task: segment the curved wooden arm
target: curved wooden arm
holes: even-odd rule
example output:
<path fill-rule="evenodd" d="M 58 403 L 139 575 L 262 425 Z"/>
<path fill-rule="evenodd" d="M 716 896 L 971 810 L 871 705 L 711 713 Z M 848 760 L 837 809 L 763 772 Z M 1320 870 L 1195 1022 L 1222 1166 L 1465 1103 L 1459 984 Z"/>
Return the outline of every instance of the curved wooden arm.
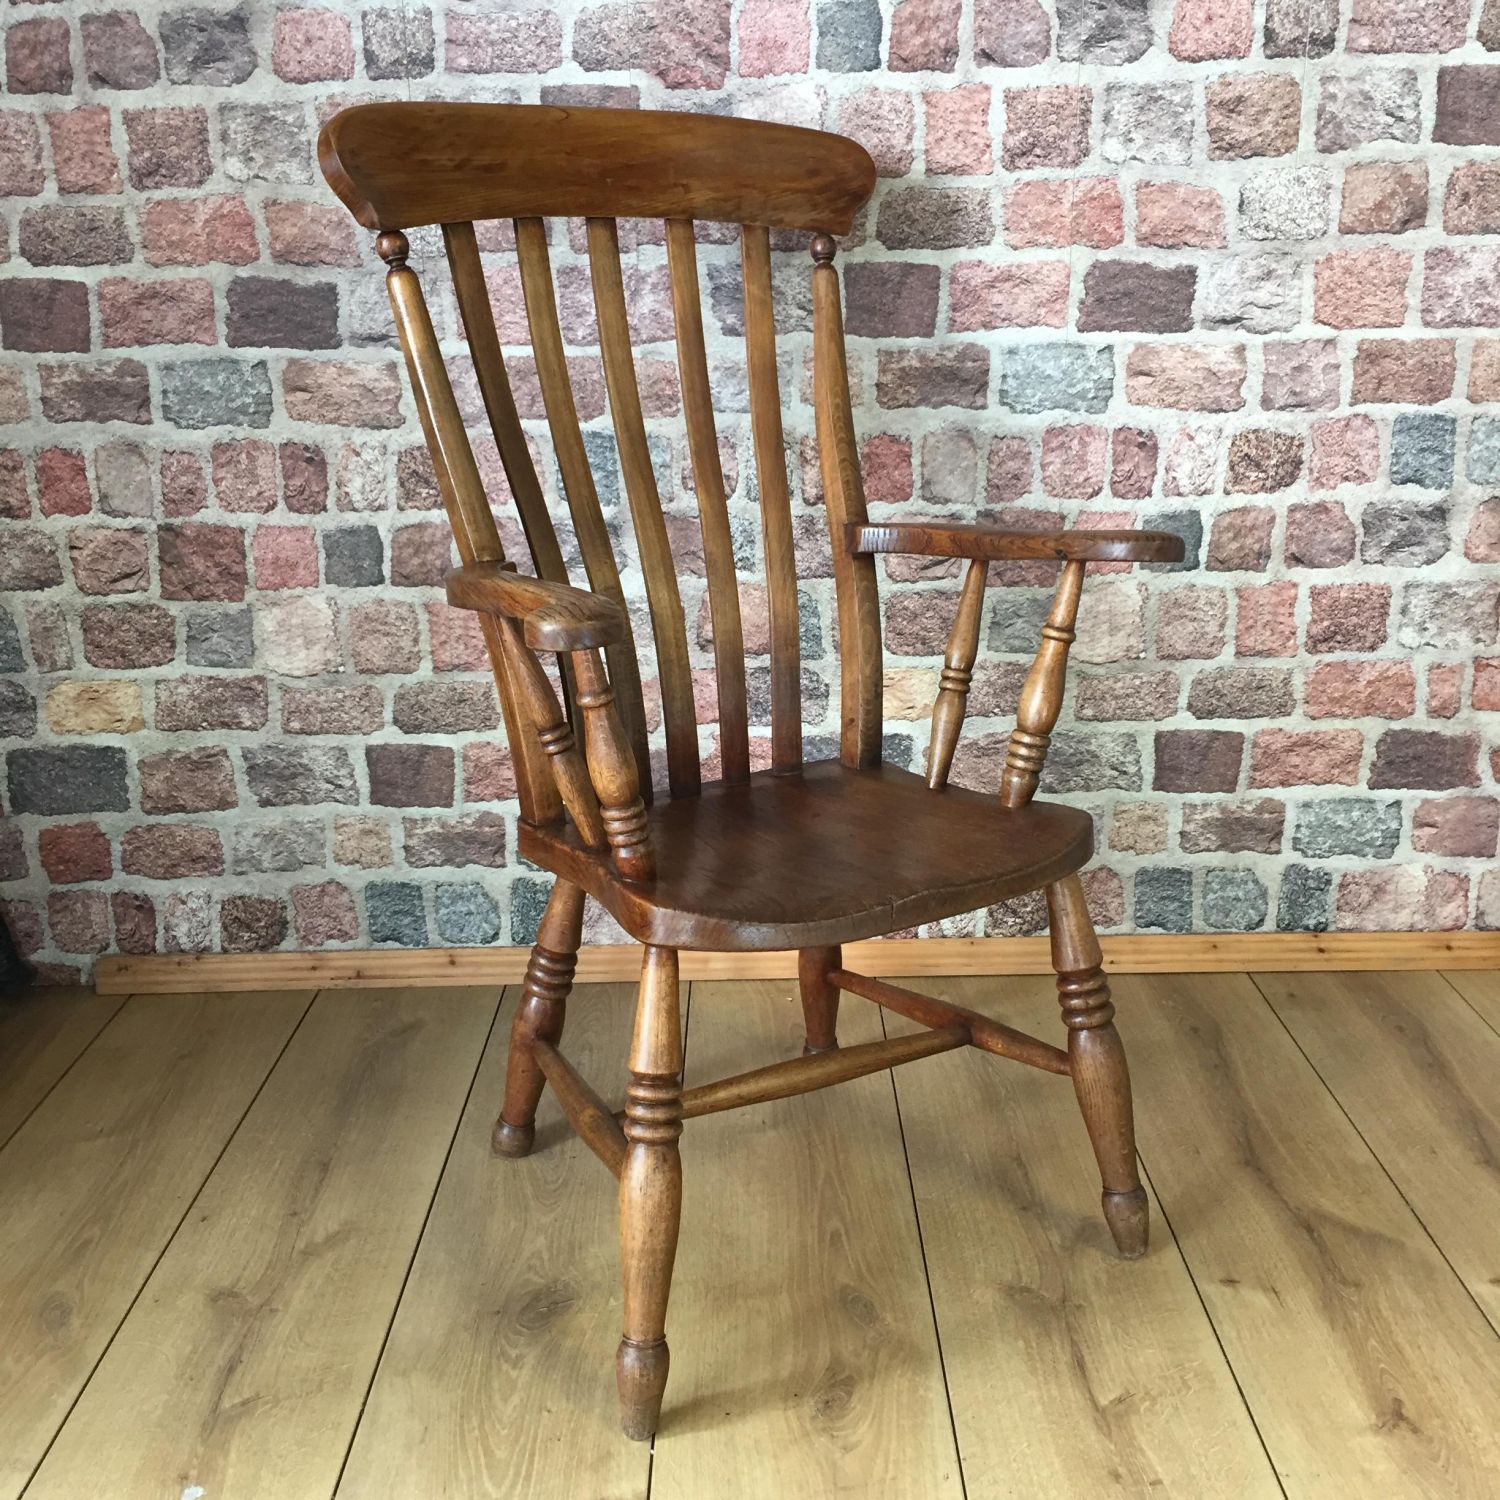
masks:
<path fill-rule="evenodd" d="M 985 560 L 1022 560 L 1176 562 L 1184 558 L 1184 543 L 1178 535 L 1163 532 L 1115 530 L 1076 530 L 1056 532 L 1019 532 L 968 524 L 931 524 L 916 521 L 879 524 L 851 524 L 845 527 L 846 541 L 851 554 L 890 553 Z"/>
<path fill-rule="evenodd" d="M 621 606 L 607 596 L 519 574 L 510 563 L 476 562 L 449 571 L 444 580 L 448 601 L 456 607 L 488 613 L 521 622 L 526 645 L 534 650 L 567 653 L 613 645 L 624 639 L 625 617 Z"/>

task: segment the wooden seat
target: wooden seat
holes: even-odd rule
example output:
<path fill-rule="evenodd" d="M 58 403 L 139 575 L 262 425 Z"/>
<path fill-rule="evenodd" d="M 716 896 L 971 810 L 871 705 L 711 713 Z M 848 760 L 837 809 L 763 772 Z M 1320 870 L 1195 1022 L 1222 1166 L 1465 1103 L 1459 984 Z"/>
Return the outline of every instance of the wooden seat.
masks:
<path fill-rule="evenodd" d="M 993 797 L 951 786 L 935 797 L 920 776 L 886 765 L 862 771 L 823 761 L 789 774 L 755 773 L 745 785 L 707 785 L 699 797 L 667 800 L 651 808 L 647 822 L 660 874 L 647 886 L 621 880 L 605 856 L 582 847 L 575 830 L 522 828 L 521 854 L 582 886 L 642 943 L 721 951 L 822 947 L 877 936 L 963 913 L 1051 884 L 1080 868 L 1092 854 L 1093 826 L 1088 814 L 1062 805 L 1036 802 L 1012 813 Z M 912 826 L 922 827 L 922 838 L 906 836 Z"/>
<path fill-rule="evenodd" d="M 683 1186 L 677 1141 L 687 1117 L 802 1092 L 966 1045 L 1071 1078 L 1101 1173 L 1103 1212 L 1122 1255 L 1146 1250 L 1146 1199 L 1136 1168 L 1128 1072 L 1078 871 L 1093 849 L 1086 813 L 1033 800 L 1056 719 L 1087 564 L 1174 561 L 1183 555 L 1178 537 L 1142 531 L 1015 532 L 922 519 L 870 522 L 850 401 L 835 252 L 876 183 L 873 162 L 857 143 L 820 132 L 719 116 L 510 105 L 389 103 L 354 106 L 325 125 L 318 150 L 327 181 L 377 241 L 414 398 L 462 565 L 446 580 L 450 603 L 479 613 L 516 771 L 520 852 L 557 877 L 538 931 L 515 1019 L 494 1148 L 514 1158 L 532 1150 L 537 1100 L 550 1084 L 572 1124 L 619 1181 L 624 1329 L 615 1360 L 624 1432 L 641 1440 L 655 1433 L 667 1379 L 666 1316 Z M 1067 1049 L 1019 1034 L 988 1017 L 844 969 L 839 946 L 1039 890 L 1045 894 Z M 804 765 L 796 530 L 787 466 L 772 276 L 773 248 L 800 234 L 811 252 L 813 392 L 822 494 L 797 496 L 798 513 L 826 520 L 839 638 L 840 760 Z M 748 422 L 769 637 L 770 771 L 753 774 L 738 552 L 713 407 L 699 283 L 697 222 L 739 226 Z M 677 954 L 680 949 L 797 949 L 807 1054 L 683 1092 Z M 980 638 L 989 563 L 1016 558 L 1056 560 L 1058 585 L 992 797 L 947 786 Z M 884 764 L 879 554 L 896 552 L 968 560 L 936 689 L 926 779 Z M 661 219 L 685 442 L 701 538 L 701 562 L 685 568 L 666 522 L 648 420 L 641 401 L 616 219 Z M 623 1112 L 613 1112 L 560 1051 L 588 893 L 645 945 Z M 609 413 L 649 616 L 649 641 L 637 638 L 574 394 L 552 265 L 553 248 L 586 259 Z M 464 341 L 509 494 L 486 493 L 404 231 L 439 225 Z M 584 576 L 571 578 L 530 446 L 545 439 L 521 421 L 490 296 L 518 282 L 550 448 Z M 927 1030 L 840 1050 L 835 1027 L 842 993 L 898 1011 Z M 530 552 L 530 577 L 504 557 L 495 506 L 508 507 Z M 509 220 L 515 248 L 482 254 L 475 220 Z M 698 724 L 695 673 L 713 672 L 716 730 Z M 690 646 L 685 611 L 703 605 L 713 626 L 711 651 Z M 712 735 L 721 779 L 705 785 L 703 735 Z M 580 235 L 554 233 L 552 218 L 583 219 Z M 664 797 L 653 802 L 652 765 L 664 766 Z M 648 684 L 662 721 L 648 731 Z"/>

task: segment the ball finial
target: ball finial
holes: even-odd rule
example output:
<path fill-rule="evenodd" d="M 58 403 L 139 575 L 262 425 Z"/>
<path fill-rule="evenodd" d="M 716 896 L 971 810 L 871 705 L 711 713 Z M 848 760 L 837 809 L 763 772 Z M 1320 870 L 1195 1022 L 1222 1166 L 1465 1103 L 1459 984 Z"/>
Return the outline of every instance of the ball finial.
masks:
<path fill-rule="evenodd" d="M 831 263 L 835 256 L 837 248 L 836 242 L 832 236 L 825 233 L 818 233 L 813 238 L 810 245 L 810 252 L 815 263 L 820 264 L 826 264 Z"/>
<path fill-rule="evenodd" d="M 409 243 L 406 236 L 400 231 L 387 230 L 380 233 L 376 238 L 375 245 L 376 250 L 381 259 L 394 269 L 405 265 L 409 252 Z"/>

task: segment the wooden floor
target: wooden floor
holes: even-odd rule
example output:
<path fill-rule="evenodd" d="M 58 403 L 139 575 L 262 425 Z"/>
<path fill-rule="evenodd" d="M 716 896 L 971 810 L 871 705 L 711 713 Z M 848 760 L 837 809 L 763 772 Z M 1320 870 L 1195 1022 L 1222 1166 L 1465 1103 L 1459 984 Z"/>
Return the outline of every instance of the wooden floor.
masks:
<path fill-rule="evenodd" d="M 1121 976 L 1115 990 L 1133 1069 L 1154 1226 L 1151 1253 L 1134 1265 L 1114 1260 L 1097 1209 L 1096 1173 L 1067 1081 L 963 1050 L 813 1095 L 687 1124 L 683 1234 L 669 1321 L 674 1367 L 654 1447 L 617 1436 L 612 1371 L 619 1312 L 611 1180 L 544 1101 L 535 1156 L 508 1163 L 487 1151 L 514 994 L 473 989 L 130 997 L 48 996 L 0 1018 L 0 1500 L 298 1500 L 512 1496 L 535 1500 L 723 1500 L 727 1497 L 1337 1497 L 1500 1497 L 1500 974 Z M 684 986 L 689 1085 L 793 1054 L 801 1039 L 790 983 L 765 981 Z M 565 1049 L 608 1097 L 618 1094 L 632 1001 L 625 986 L 587 986 L 573 1000 Z M 1045 980 L 916 980 L 914 984 L 1056 1039 L 1056 1006 Z M 847 1044 L 879 1037 L 883 1014 L 849 996 L 839 1033 Z"/>

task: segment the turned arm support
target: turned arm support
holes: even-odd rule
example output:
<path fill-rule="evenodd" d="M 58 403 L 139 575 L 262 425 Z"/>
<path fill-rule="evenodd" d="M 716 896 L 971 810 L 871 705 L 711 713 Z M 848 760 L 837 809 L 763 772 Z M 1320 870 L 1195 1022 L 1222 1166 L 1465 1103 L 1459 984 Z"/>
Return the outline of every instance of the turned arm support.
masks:
<path fill-rule="evenodd" d="M 853 524 L 846 526 L 846 541 L 851 554 L 888 553 L 996 561 L 1015 560 L 1044 560 L 1091 562 L 1173 562 L 1183 560 L 1183 540 L 1173 533 L 1127 530 L 1074 530 L 1055 532 L 1008 531 L 981 525 L 897 521 L 883 524 Z"/>
<path fill-rule="evenodd" d="M 450 604 L 495 616 L 517 694 L 546 755 L 563 803 L 586 847 L 608 848 L 615 867 L 628 880 L 649 880 L 655 876 L 655 862 L 634 758 L 614 704 L 614 696 L 601 657 L 601 649 L 624 639 L 625 618 L 620 605 L 598 594 L 517 574 L 509 563 L 484 562 L 465 565 L 446 574 L 446 591 Z M 538 652 L 563 652 L 570 657 L 584 748 L 580 753 L 574 731 L 536 656 Z"/>

